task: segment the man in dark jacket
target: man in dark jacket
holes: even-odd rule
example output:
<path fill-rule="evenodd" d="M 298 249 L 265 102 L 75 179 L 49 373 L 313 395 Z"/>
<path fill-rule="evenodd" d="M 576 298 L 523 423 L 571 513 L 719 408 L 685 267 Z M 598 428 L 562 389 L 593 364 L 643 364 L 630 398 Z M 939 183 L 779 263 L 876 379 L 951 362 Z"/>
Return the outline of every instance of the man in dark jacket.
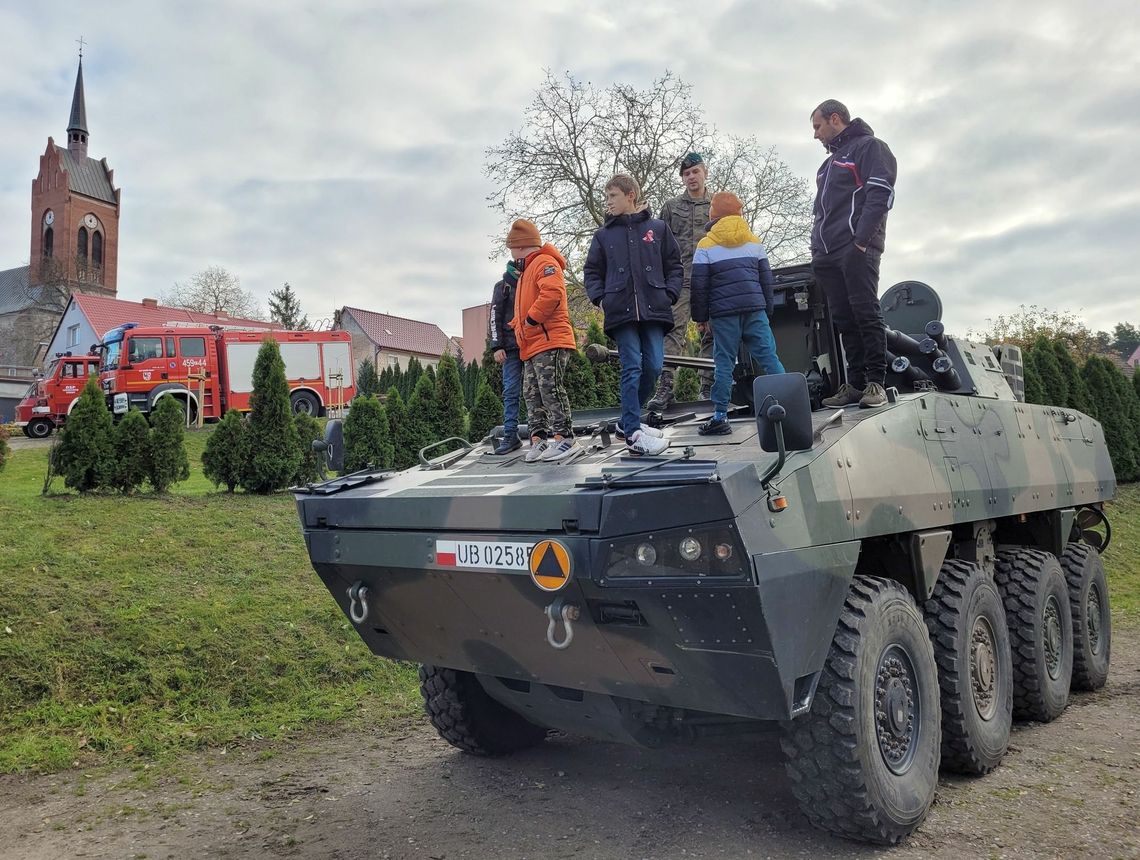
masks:
<path fill-rule="evenodd" d="M 495 450 L 495 454 L 504 455 L 521 447 L 517 432 L 523 368 L 514 331 L 509 323 L 514 314 L 515 296 L 519 272 L 512 260 L 507 265 L 503 278 L 494 285 L 489 323 L 490 331 L 490 346 L 493 351 L 494 360 L 502 366 L 502 389 L 504 408 L 504 437 Z"/>
<path fill-rule="evenodd" d="M 884 387 L 886 364 L 885 328 L 878 298 L 879 263 L 884 249 L 886 216 L 893 204 L 897 163 L 887 144 L 875 138 L 871 129 L 860 117 L 852 121 L 847 107 L 835 100 L 826 100 L 810 114 L 815 137 L 829 153 L 818 172 L 811 245 L 813 272 L 826 296 L 834 323 L 840 331 L 848 365 L 848 381 L 831 397 L 823 400 L 824 407 L 835 408 L 857 403 L 862 407 L 877 407 L 887 403 Z"/>
<path fill-rule="evenodd" d="M 669 445 L 659 430 L 640 423 L 642 407 L 651 397 L 663 364 L 664 337 L 674 326 L 673 306 L 682 292 L 683 270 L 679 246 L 665 222 L 651 217 L 646 205 L 639 200 L 640 188 L 632 177 L 618 173 L 605 186 L 607 216 L 604 226 L 595 233 L 584 268 L 585 287 L 590 301 L 604 311 L 604 331 L 617 342 L 621 369 L 620 385 L 622 414 L 621 429 L 631 454 L 660 454 Z"/>

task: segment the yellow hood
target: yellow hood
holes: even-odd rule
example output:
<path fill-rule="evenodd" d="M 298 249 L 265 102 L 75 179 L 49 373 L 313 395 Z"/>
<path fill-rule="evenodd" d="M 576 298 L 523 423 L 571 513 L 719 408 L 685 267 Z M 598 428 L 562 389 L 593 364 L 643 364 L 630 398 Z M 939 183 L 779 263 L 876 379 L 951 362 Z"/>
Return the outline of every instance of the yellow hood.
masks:
<path fill-rule="evenodd" d="M 736 247 L 749 243 L 760 243 L 760 240 L 752 232 L 746 221 L 739 215 L 728 215 L 717 220 L 705 237 L 700 240 L 697 247 L 708 248 L 716 245 L 726 247 Z"/>

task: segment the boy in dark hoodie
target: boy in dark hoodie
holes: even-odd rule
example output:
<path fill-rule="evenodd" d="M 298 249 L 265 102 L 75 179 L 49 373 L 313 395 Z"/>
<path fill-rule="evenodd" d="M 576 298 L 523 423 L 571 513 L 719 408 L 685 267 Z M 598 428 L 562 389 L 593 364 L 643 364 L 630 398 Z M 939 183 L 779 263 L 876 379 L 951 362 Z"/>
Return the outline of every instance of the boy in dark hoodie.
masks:
<path fill-rule="evenodd" d="M 605 184 L 607 221 L 594 235 L 584 269 L 585 288 L 592 303 L 603 308 L 605 332 L 617 343 L 621 367 L 621 430 L 631 455 L 660 455 L 669 446 L 661 431 L 640 423 L 642 407 L 651 398 L 663 364 L 664 337 L 674 326 L 672 307 L 680 296 L 684 273 L 679 246 L 665 222 L 651 217 L 646 205 L 639 200 L 640 189 L 633 177 L 618 173 Z"/>
<path fill-rule="evenodd" d="M 774 306 L 773 277 L 764 246 L 752 232 L 742 216 L 742 203 L 733 193 L 719 192 L 712 197 L 709 230 L 698 244 L 694 257 L 691 284 L 692 318 L 701 330 L 712 329 L 715 372 L 712 395 L 715 410 L 711 419 L 700 426 L 698 432 L 703 435 L 724 435 L 732 432 L 727 416 L 733 370 L 741 342 L 766 374 L 785 373 L 778 356 L 768 317 Z"/>
<path fill-rule="evenodd" d="M 498 455 L 505 455 L 521 447 L 521 442 L 518 437 L 518 422 L 520 395 L 522 390 L 523 366 L 513 328 L 509 324 L 514 312 L 515 291 L 517 286 L 519 271 L 513 259 L 507 264 L 503 277 L 494 285 L 489 323 L 490 329 L 490 347 L 495 361 L 502 366 L 502 391 L 504 411 L 504 435 L 494 453 Z"/>

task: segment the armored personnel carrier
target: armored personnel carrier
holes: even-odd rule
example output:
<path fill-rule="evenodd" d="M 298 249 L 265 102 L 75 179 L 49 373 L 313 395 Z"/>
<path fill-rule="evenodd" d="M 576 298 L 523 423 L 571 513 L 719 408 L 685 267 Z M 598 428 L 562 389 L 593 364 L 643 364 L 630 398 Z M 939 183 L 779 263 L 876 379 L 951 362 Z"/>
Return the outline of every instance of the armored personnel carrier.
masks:
<path fill-rule="evenodd" d="M 295 491 L 311 564 L 373 653 L 418 664 L 427 713 L 443 739 L 467 753 L 494 757 L 541 743 L 551 730 L 644 745 L 780 727 L 788 774 L 807 819 L 830 832 L 865 841 L 895 843 L 920 826 L 933 799 L 940 768 L 981 775 L 1000 765 L 1013 719 L 1049 721 L 1063 712 L 1072 689 L 1096 689 L 1106 681 L 1110 651 L 1109 597 L 1099 554 L 1110 538 L 1102 506 L 1116 488 L 1100 424 L 1073 410 L 1022 403 L 1019 354 L 946 336 L 933 290 L 914 282 L 897 285 L 882 298 L 890 337 L 889 404 L 879 409 L 811 410 L 844 380 L 840 343 L 809 269 L 779 270 L 776 308 L 771 317 L 784 365 L 803 372 L 754 378 L 741 366 L 731 436 L 704 437 L 696 432 L 711 403 L 681 404 L 656 417 L 672 444 L 663 456 L 632 458 L 614 436 L 617 408 L 575 415 L 582 453 L 567 462 L 526 464 L 520 455 L 493 456 L 488 439 L 436 457 L 425 448 L 421 466 L 401 472 L 363 471 Z M 334 466 L 340 452 L 339 426 L 332 422 L 326 442 Z"/>

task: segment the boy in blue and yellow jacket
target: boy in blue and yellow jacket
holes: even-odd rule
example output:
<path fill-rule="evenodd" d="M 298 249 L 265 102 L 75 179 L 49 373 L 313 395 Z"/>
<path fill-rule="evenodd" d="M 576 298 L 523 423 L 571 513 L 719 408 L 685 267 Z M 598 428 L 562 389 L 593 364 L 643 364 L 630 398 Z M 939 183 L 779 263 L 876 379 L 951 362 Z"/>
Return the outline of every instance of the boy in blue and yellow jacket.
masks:
<path fill-rule="evenodd" d="M 768 318 L 774 306 L 773 277 L 764 246 L 752 232 L 742 216 L 742 202 L 730 192 L 718 192 L 711 200 L 709 233 L 698 243 L 694 256 L 691 283 L 692 318 L 702 332 L 712 327 L 715 371 L 712 395 L 715 412 L 699 429 L 701 435 L 724 435 L 732 432 L 727 417 L 733 370 L 741 342 L 766 374 L 784 373 Z"/>

